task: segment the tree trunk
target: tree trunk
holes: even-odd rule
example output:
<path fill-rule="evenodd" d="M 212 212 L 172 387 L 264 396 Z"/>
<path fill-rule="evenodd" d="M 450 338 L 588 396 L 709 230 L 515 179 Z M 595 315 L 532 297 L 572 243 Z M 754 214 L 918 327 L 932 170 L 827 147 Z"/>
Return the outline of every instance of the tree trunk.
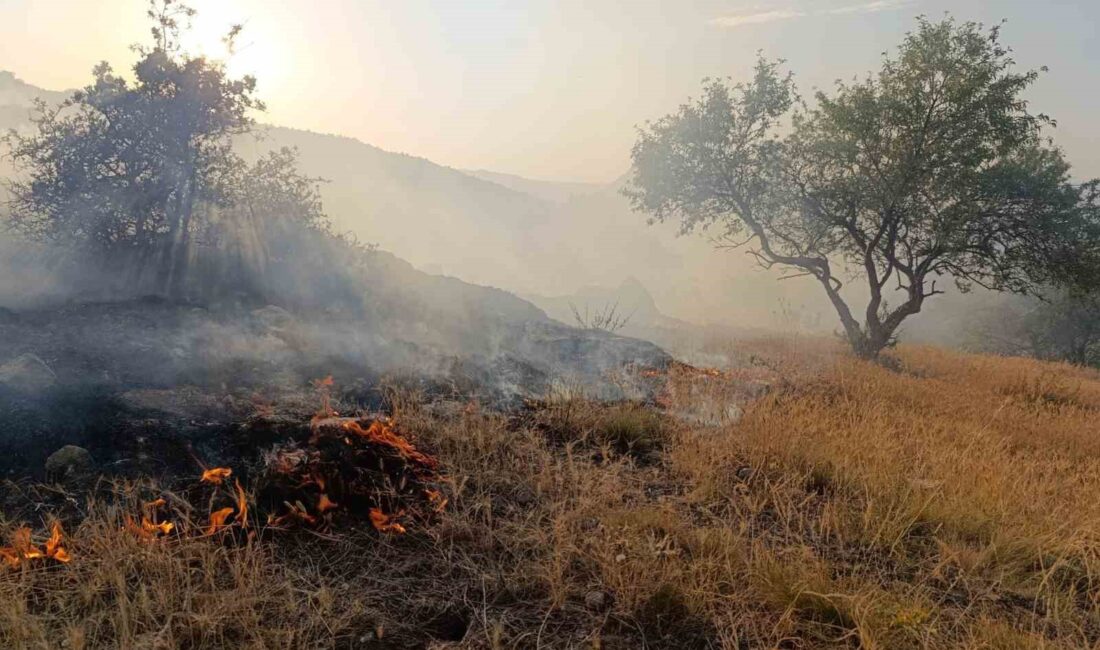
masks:
<path fill-rule="evenodd" d="M 882 351 L 892 344 L 894 334 L 904 319 L 919 312 L 922 305 L 924 296 L 918 292 L 910 293 L 909 300 L 881 319 L 875 310 L 867 309 L 865 324 L 861 326 L 852 315 L 851 310 L 833 285 L 826 279 L 819 278 L 838 314 L 845 332 L 845 336 L 852 351 L 859 358 L 872 361 L 877 359 Z"/>
<path fill-rule="evenodd" d="M 174 245 L 172 268 L 172 274 L 169 281 L 168 290 L 169 297 L 175 300 L 182 300 L 185 296 L 189 267 L 190 257 L 190 239 L 193 211 L 193 179 L 189 178 L 185 181 L 181 200 L 180 229 Z"/>
<path fill-rule="evenodd" d="M 886 335 L 876 334 L 861 333 L 854 341 L 850 336 L 849 340 L 853 353 L 858 357 L 865 360 L 873 361 L 877 359 L 882 350 L 889 346 L 891 341 L 892 332 Z"/>
<path fill-rule="evenodd" d="M 883 318 L 868 311 L 866 326 L 858 330 L 855 336 L 849 331 L 848 336 L 853 352 L 862 359 L 869 360 L 876 360 L 883 349 L 891 346 L 894 340 L 894 335 L 898 328 L 905 319 L 920 312 L 923 304 L 924 295 L 919 291 L 911 292 L 908 300 Z"/>
<path fill-rule="evenodd" d="M 193 205 L 194 165 L 190 164 L 178 183 L 169 207 L 169 234 L 166 247 L 161 286 L 165 297 L 174 300 L 182 300 L 184 296 L 190 252 L 190 233 L 192 222 Z"/>

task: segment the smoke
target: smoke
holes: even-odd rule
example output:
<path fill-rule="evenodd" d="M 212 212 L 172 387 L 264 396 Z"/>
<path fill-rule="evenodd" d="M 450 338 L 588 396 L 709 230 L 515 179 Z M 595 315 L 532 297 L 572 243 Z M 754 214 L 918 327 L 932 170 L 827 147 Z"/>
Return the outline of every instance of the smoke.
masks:
<path fill-rule="evenodd" d="M 572 323 L 568 310 L 554 308 L 555 298 L 580 302 L 591 286 L 612 291 L 627 281 L 637 281 L 652 298 L 657 320 L 646 323 L 639 314 L 624 333 L 667 342 L 644 325 L 671 327 L 713 324 L 737 329 L 829 334 L 837 330 L 836 313 L 811 278 L 780 279 L 782 270 L 763 271 L 743 250 L 718 250 L 705 235 L 678 236 L 673 224 L 647 225 L 645 216 L 633 212 L 619 192 L 622 181 L 606 185 L 544 182 L 483 172 L 469 173 L 443 167 L 423 159 L 387 152 L 350 139 L 271 127 L 261 139 L 241 138 L 235 145 L 240 154 L 254 161 L 285 144 L 299 148 L 302 174 L 326 179 L 319 189 L 336 230 L 372 243 L 423 270 L 521 294 L 566 323 Z M 303 310 L 323 310 L 334 304 L 374 318 L 389 291 L 390 303 L 401 303 L 404 289 L 381 287 L 369 277 L 350 274 L 344 266 L 362 266 L 364 259 L 340 254 L 330 241 L 282 242 L 282 250 L 296 258 L 295 264 L 272 264 L 255 225 L 232 219 L 214 256 L 197 254 L 188 261 L 192 293 L 204 302 L 230 300 L 233 292 L 205 291 L 226 277 L 245 278 L 269 302 Z M 130 300 L 157 290 L 155 279 L 147 274 L 147 260 L 114 260 L 113 269 L 95 266 L 72 251 L 17 242 L 7 233 L 0 235 L 0 305 L 21 309 L 74 300 Z M 924 313 L 906 325 L 904 336 L 956 342 L 965 328 L 966 301 L 944 296 L 928 302 Z M 435 304 L 443 322 L 462 321 L 473 331 L 480 316 L 455 296 L 464 294 L 443 288 L 424 300 Z M 450 353 L 471 348 L 468 340 L 435 332 L 438 323 L 396 328 Z M 382 264 L 414 284 L 450 287 L 442 278 L 426 283 L 393 261 Z M 857 305 L 862 297 L 859 278 L 851 278 L 844 291 Z M 494 346 L 478 342 L 478 353 L 492 355 Z M 541 318 L 527 311 L 524 318 Z M 382 252 L 371 259 L 387 259 Z"/>

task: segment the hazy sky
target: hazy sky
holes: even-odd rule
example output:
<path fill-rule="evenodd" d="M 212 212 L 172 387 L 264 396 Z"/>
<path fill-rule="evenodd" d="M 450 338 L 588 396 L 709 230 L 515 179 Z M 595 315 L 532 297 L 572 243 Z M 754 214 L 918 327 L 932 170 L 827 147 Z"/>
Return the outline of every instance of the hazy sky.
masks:
<path fill-rule="evenodd" d="M 939 0 L 724 0 L 190 0 L 197 10 L 195 46 L 219 55 L 219 37 L 232 22 L 248 23 L 234 70 L 256 73 L 269 110 L 266 121 L 313 130 L 350 135 L 386 149 L 422 156 L 453 167 L 489 169 L 547 179 L 609 181 L 625 172 L 635 124 L 671 112 L 709 76 L 745 76 L 757 51 L 787 59 L 805 91 L 876 67 L 882 51 L 894 47 L 919 13 L 937 17 L 949 8 L 958 18 L 995 22 L 1008 19 L 1003 34 L 1022 65 L 1051 67 L 1032 92 L 1033 109 L 1051 114 L 1060 123 L 1055 135 L 1082 177 L 1100 174 L 1100 3 L 1095 0 L 994 0 L 958 2 Z M 55 90 L 84 84 L 95 61 L 106 59 L 122 69 L 133 59 L 127 46 L 146 37 L 145 0 L 0 0 L 0 66 L 29 82 Z"/>

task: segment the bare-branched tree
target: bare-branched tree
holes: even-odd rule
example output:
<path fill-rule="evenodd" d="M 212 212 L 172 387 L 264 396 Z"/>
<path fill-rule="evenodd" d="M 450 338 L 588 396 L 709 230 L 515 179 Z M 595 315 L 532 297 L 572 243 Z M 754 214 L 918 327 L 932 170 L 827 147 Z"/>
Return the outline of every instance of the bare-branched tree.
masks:
<path fill-rule="evenodd" d="M 619 311 L 619 305 L 617 301 L 613 304 L 609 303 L 594 311 L 589 311 L 589 307 L 586 303 L 582 310 L 577 308 L 575 304 L 569 303 L 570 309 L 579 328 L 603 331 L 612 333 L 617 332 L 625 327 L 632 318 L 634 314 L 624 314 Z"/>

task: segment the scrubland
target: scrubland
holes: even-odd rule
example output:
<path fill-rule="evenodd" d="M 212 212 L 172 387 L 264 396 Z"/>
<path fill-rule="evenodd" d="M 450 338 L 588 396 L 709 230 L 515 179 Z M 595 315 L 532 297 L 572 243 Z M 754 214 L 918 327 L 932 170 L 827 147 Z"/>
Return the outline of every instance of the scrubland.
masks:
<path fill-rule="evenodd" d="M 29 564 L 0 572 L 0 646 L 7 648 L 877 648 L 1083 648 L 1100 646 L 1100 374 L 1089 370 L 1031 360 L 971 355 L 929 347 L 900 346 L 883 365 L 854 360 L 828 341 L 772 339 L 731 343 L 733 369 L 718 374 L 672 370 L 659 404 L 598 404 L 575 396 L 551 395 L 517 414 L 490 413 L 474 403 L 441 410 L 408 393 L 392 395 L 390 403 L 399 430 L 439 459 L 447 473 L 449 502 L 437 523 L 383 535 L 369 527 L 208 537 L 184 535 L 193 513 L 169 503 L 179 530 L 151 542 L 128 534 L 123 523 L 149 485 L 117 486 L 114 498 L 91 502 L 86 519 L 67 530 L 71 563 Z M 8 535 L 19 522 L 6 521 L 0 531 Z"/>

